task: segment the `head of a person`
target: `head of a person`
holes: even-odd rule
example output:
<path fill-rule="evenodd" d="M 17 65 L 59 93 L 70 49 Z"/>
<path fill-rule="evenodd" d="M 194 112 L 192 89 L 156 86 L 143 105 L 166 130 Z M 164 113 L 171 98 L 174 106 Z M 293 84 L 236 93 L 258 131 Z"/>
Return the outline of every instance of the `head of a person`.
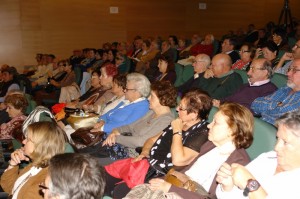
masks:
<path fill-rule="evenodd" d="M 35 58 L 38 64 L 39 63 L 41 62 L 42 54 L 41 53 L 37 53 Z"/>
<path fill-rule="evenodd" d="M 91 80 L 91 85 L 93 88 L 97 88 L 101 86 L 101 80 L 100 82 L 101 73 L 100 68 L 95 69 L 92 73 Z"/>
<path fill-rule="evenodd" d="M 57 63 L 58 67 L 59 68 L 63 68 L 63 71 L 67 72 L 71 72 L 73 70 L 73 66 L 70 64 L 69 60 L 61 60 Z"/>
<path fill-rule="evenodd" d="M 256 82 L 263 81 L 271 78 L 273 74 L 272 65 L 272 63 L 266 59 L 264 58 L 259 58 L 252 61 L 254 62 L 251 63 L 249 71 L 247 73 L 249 82 L 252 84 L 253 84 Z"/>
<path fill-rule="evenodd" d="M 100 78 L 100 82 L 103 87 L 111 88 L 112 87 L 113 77 L 118 74 L 118 71 L 116 65 L 109 62 L 108 62 L 102 66 L 100 70 L 101 74 Z"/>
<path fill-rule="evenodd" d="M 172 58 L 168 56 L 160 55 L 159 59 L 158 60 L 158 67 L 160 72 L 164 74 L 169 72 L 170 71 L 174 71 L 175 67 L 175 66 L 174 62 Z"/>
<path fill-rule="evenodd" d="M 210 66 L 211 62 L 211 60 L 209 56 L 205 54 L 198 54 L 193 61 L 192 67 L 193 65 L 194 69 L 194 72 L 197 73 L 201 73 L 205 72 L 206 69 Z"/>
<path fill-rule="evenodd" d="M 126 80 L 126 75 L 124 74 L 118 74 L 113 77 L 112 94 L 113 92 L 116 96 L 120 97 L 125 95 L 126 86 L 127 78 Z"/>
<path fill-rule="evenodd" d="M 192 90 L 186 93 L 183 97 L 176 109 L 178 111 L 178 115 L 179 117 L 182 121 L 187 123 L 192 122 L 199 120 L 205 120 L 207 119 L 212 106 L 212 98 L 206 92 L 199 89 L 192 89 Z"/>
<path fill-rule="evenodd" d="M 286 35 L 286 33 L 285 29 L 281 28 L 278 28 L 274 29 L 273 33 L 272 38 L 275 44 L 276 43 L 278 45 L 280 45 L 282 42 L 287 40 Z"/>
<path fill-rule="evenodd" d="M 237 39 L 234 37 L 226 37 L 222 43 L 222 53 L 226 53 L 234 50 L 237 45 Z"/>
<path fill-rule="evenodd" d="M 206 34 L 203 42 L 204 45 L 209 45 L 213 44 L 214 40 L 214 36 L 211 34 Z"/>
<path fill-rule="evenodd" d="M 150 109 L 154 109 L 162 107 L 160 106 L 174 107 L 176 106 L 177 92 L 174 86 L 168 81 L 157 81 L 152 84 L 151 85 L 151 90 L 149 98 L 150 108 Z"/>
<path fill-rule="evenodd" d="M 201 38 L 198 34 L 194 34 L 191 39 L 191 44 L 194 45 L 200 42 L 201 42 Z"/>
<path fill-rule="evenodd" d="M 118 66 L 125 62 L 125 59 L 121 52 L 117 52 L 115 60 L 115 64 Z"/>
<path fill-rule="evenodd" d="M 213 72 L 215 77 L 219 77 L 227 73 L 231 70 L 232 64 L 232 62 L 230 56 L 226 54 L 218 54 L 214 56 L 212 60 L 211 68 Z"/>
<path fill-rule="evenodd" d="M 176 47 L 178 44 L 178 38 L 174 35 L 170 35 L 168 39 L 169 42 L 172 47 Z"/>
<path fill-rule="evenodd" d="M 64 153 L 66 140 L 65 136 L 65 132 L 54 122 L 42 121 L 44 122 L 36 122 L 29 125 L 28 126 L 25 133 L 25 138 L 22 143 L 24 144 L 24 154 L 28 156 L 32 161 L 35 166 L 44 168 L 48 166 L 50 158 L 57 154 Z"/>
<path fill-rule="evenodd" d="M 132 73 L 128 74 L 126 78 L 127 78 L 125 98 L 131 102 L 132 102 L 142 97 L 146 98 L 149 96 L 150 92 L 150 82 L 147 77 L 139 73 Z"/>
<path fill-rule="evenodd" d="M 151 42 L 148 40 L 143 40 L 142 46 L 142 50 L 145 52 L 147 52 L 149 49 L 151 45 Z"/>
<path fill-rule="evenodd" d="M 178 42 L 178 46 L 181 48 L 185 48 L 186 46 L 186 39 L 184 38 L 179 38 Z"/>
<path fill-rule="evenodd" d="M 239 52 L 241 60 L 244 62 L 250 62 L 254 58 L 256 50 L 254 46 L 250 43 L 247 43 L 242 45 Z"/>
<path fill-rule="evenodd" d="M 265 58 L 270 61 L 271 61 L 276 58 L 276 57 L 278 53 L 278 48 L 277 44 L 270 40 L 266 42 L 261 46 L 262 50 L 264 58 Z"/>
<path fill-rule="evenodd" d="M 125 50 L 125 53 L 128 47 L 127 43 L 125 42 L 119 42 L 117 48 L 118 51 L 120 52 L 124 52 Z"/>
<path fill-rule="evenodd" d="M 8 67 L 2 70 L 2 78 L 3 82 L 7 82 L 12 81 L 17 74 L 18 74 L 16 68 L 14 67 Z"/>
<path fill-rule="evenodd" d="M 97 49 L 95 56 L 95 57 L 97 60 L 101 60 L 102 59 L 104 50 L 102 49 Z"/>
<path fill-rule="evenodd" d="M 287 82 L 287 86 L 291 88 L 295 91 L 300 91 L 300 59 L 294 59 L 289 69 L 288 70 L 287 74 L 288 78 Z"/>
<path fill-rule="evenodd" d="M 217 146 L 221 146 L 229 142 L 232 142 L 236 148 L 248 148 L 252 144 L 253 138 L 253 131 L 254 119 L 252 114 L 249 109 L 239 104 L 235 103 L 223 103 L 219 108 L 218 112 L 214 116 L 213 121 L 208 125 L 209 131 L 208 139 L 213 142 Z"/>
<path fill-rule="evenodd" d="M 151 43 L 150 47 L 150 51 L 157 50 L 159 50 L 160 46 L 157 40 L 152 40 Z"/>
<path fill-rule="evenodd" d="M 170 49 L 171 46 L 170 45 L 169 41 L 163 41 L 161 47 L 161 49 L 162 53 L 163 53 Z"/>
<path fill-rule="evenodd" d="M 115 49 L 111 49 L 109 50 L 108 51 L 108 60 L 113 63 L 115 62 L 116 54 L 117 54 L 117 50 Z"/>
<path fill-rule="evenodd" d="M 53 63 L 56 57 L 54 57 L 56 56 L 52 54 L 48 54 L 47 59 L 47 63 Z"/>
<path fill-rule="evenodd" d="M 74 153 L 56 154 L 50 161 L 48 173 L 45 182 L 45 187 L 41 187 L 44 194 L 45 199 L 55 198 L 59 199 L 72 198 L 89 199 L 94 198 L 94 199 L 103 197 L 105 185 L 106 185 L 104 168 L 100 165 L 100 161 L 96 158 L 88 154 Z"/>
<path fill-rule="evenodd" d="M 276 125 L 278 129 L 277 132 L 277 142 L 275 146 L 275 150 L 277 154 L 277 163 L 280 168 L 281 169 L 285 171 L 293 170 L 296 169 L 300 168 L 300 112 L 298 111 L 293 111 L 295 112 L 290 112 L 286 113 L 280 117 L 276 120 Z"/>
<path fill-rule="evenodd" d="M 259 29 L 258 30 L 258 38 L 260 39 L 261 38 L 265 38 L 266 34 L 266 30 L 263 28 Z"/>
<path fill-rule="evenodd" d="M 143 42 L 142 37 L 138 35 L 139 36 L 135 36 L 134 41 L 134 48 L 137 49 L 141 49 L 142 48 L 142 44 Z"/>
<path fill-rule="evenodd" d="M 104 50 L 110 50 L 111 48 L 111 43 L 107 42 L 105 43 L 103 43 L 102 48 Z"/>
<path fill-rule="evenodd" d="M 26 98 L 23 93 L 11 93 L 6 96 L 4 102 L 6 106 L 6 111 L 11 119 L 16 117 L 24 114 L 28 105 L 27 99 Z"/>
<path fill-rule="evenodd" d="M 300 59 L 300 40 L 298 40 L 295 44 L 292 49 L 293 57 L 295 59 Z"/>
<path fill-rule="evenodd" d="M 248 27 L 248 32 L 253 32 L 251 31 L 255 30 L 255 25 L 253 24 L 249 24 Z"/>

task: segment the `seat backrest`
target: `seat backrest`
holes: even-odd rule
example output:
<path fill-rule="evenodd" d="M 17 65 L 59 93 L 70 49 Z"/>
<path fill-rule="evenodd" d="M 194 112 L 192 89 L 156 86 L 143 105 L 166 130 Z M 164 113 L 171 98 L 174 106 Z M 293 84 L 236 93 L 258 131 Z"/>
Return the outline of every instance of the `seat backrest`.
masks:
<path fill-rule="evenodd" d="M 277 86 L 279 88 L 286 86 L 287 80 L 287 76 L 283 74 L 278 73 L 274 73 L 271 79 L 271 82 Z"/>
<path fill-rule="evenodd" d="M 244 84 L 249 82 L 248 81 L 247 71 L 238 69 L 234 69 L 234 72 L 238 73 L 241 77 L 243 81 Z"/>
<path fill-rule="evenodd" d="M 255 159 L 258 156 L 262 153 L 267 152 L 273 150 L 276 143 L 276 135 L 277 129 L 272 125 L 258 118 L 254 118 L 254 139 L 252 145 L 247 149 L 246 150 L 251 160 Z"/>
<path fill-rule="evenodd" d="M 208 117 L 208 121 L 210 124 L 213 120 L 213 118 L 215 114 L 218 110 L 218 108 L 213 106 L 210 111 Z"/>

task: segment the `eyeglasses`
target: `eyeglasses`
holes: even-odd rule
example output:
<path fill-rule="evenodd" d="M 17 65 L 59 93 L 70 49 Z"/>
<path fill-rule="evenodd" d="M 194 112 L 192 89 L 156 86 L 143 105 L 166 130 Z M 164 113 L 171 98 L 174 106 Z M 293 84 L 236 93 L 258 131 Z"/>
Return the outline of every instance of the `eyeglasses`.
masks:
<path fill-rule="evenodd" d="M 250 66 L 250 70 L 254 71 L 253 72 L 257 70 L 267 70 L 264 68 L 254 68 L 254 66 Z"/>
<path fill-rule="evenodd" d="M 95 75 L 94 75 L 93 74 L 91 78 L 94 79 L 96 79 L 100 77 Z"/>
<path fill-rule="evenodd" d="M 126 88 L 124 89 L 126 93 L 126 91 L 128 91 L 133 90 L 131 91 L 136 91 L 136 89 L 132 89 Z"/>
<path fill-rule="evenodd" d="M 293 48 L 298 49 L 296 48 L 300 48 L 300 46 L 299 45 L 295 44 Z"/>
<path fill-rule="evenodd" d="M 186 111 L 187 109 L 182 107 L 181 105 L 178 105 L 178 110 L 181 111 Z"/>
<path fill-rule="evenodd" d="M 46 184 L 43 183 L 41 183 L 38 185 L 41 190 L 48 190 L 50 188 L 44 185 Z"/>
<path fill-rule="evenodd" d="M 299 71 L 300 71 L 300 69 L 294 68 L 297 66 L 294 66 L 289 68 L 288 69 L 287 71 L 289 72 L 292 71 L 293 74 Z"/>
<path fill-rule="evenodd" d="M 204 62 L 206 61 L 200 60 L 193 60 L 192 63 L 199 63 Z"/>
<path fill-rule="evenodd" d="M 243 53 L 250 52 L 249 50 L 240 50 L 239 53 Z"/>

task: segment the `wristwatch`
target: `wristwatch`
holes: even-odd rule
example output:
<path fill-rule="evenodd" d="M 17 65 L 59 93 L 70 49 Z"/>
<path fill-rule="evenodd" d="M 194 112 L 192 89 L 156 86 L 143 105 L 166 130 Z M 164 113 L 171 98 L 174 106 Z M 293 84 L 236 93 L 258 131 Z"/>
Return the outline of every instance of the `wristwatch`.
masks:
<path fill-rule="evenodd" d="M 247 183 L 246 188 L 244 190 L 243 194 L 244 196 L 248 196 L 249 192 L 251 192 L 255 191 L 259 189 L 260 185 L 258 181 L 253 179 L 249 179 Z"/>

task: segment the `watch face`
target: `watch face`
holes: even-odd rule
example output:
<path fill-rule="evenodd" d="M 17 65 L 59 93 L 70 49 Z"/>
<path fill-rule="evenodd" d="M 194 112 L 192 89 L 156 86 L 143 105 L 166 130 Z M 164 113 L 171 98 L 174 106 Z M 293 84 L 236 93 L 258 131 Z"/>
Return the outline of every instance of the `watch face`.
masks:
<path fill-rule="evenodd" d="M 259 185 L 258 181 L 254 180 L 249 180 L 247 185 L 247 189 L 248 188 L 250 192 L 253 191 L 257 190 L 259 188 L 260 184 Z"/>

